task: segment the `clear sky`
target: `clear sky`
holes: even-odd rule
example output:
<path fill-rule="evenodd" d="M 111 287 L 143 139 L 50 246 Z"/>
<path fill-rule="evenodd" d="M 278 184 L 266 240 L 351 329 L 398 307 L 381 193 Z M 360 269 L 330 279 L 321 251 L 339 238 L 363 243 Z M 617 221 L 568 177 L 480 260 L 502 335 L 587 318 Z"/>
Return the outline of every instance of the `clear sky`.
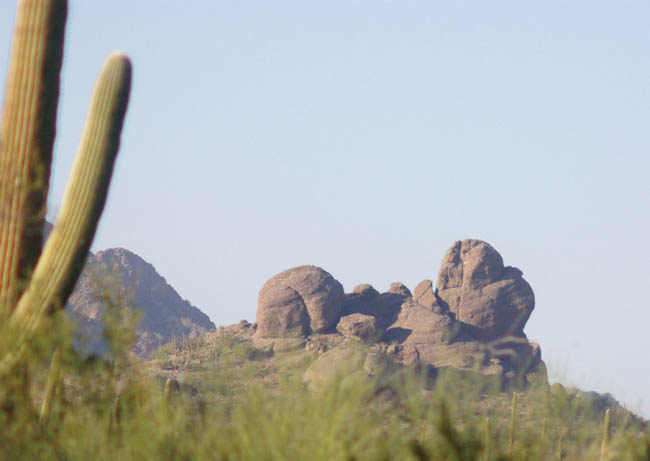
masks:
<path fill-rule="evenodd" d="M 612 394 L 650 418 L 650 113 L 650 4 L 647 0 L 505 1 L 374 1 L 366 0 L 226 1 L 114 0 L 107 2 L 71 0 L 49 217 L 55 216 L 76 147 L 94 80 L 105 56 L 113 49 L 124 49 L 134 61 L 134 87 L 109 201 L 93 248 L 126 247 L 152 263 L 180 293 L 221 325 L 254 318 L 259 287 L 273 274 L 299 264 L 317 264 L 332 273 L 348 290 L 364 281 L 383 291 L 399 279 L 412 289 L 421 279 L 435 279 L 443 254 L 456 239 L 480 238 L 494 245 L 508 265 L 518 266 L 535 291 L 537 304 L 525 332 L 539 344 L 554 379 Z M 0 2 L 0 78 L 4 81 L 15 2 Z"/>

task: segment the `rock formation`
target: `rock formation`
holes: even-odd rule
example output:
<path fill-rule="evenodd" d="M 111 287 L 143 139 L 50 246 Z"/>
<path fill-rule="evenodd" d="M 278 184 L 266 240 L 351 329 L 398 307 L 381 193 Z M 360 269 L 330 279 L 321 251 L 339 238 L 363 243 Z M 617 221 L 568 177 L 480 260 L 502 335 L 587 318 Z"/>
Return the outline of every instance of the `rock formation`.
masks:
<path fill-rule="evenodd" d="M 435 288 L 432 280 L 428 279 L 418 284 L 413 293 L 400 282 L 393 283 L 388 291 L 381 294 L 369 284 L 356 285 L 350 293 L 344 295 L 341 285 L 327 272 L 314 266 L 302 266 L 280 273 L 269 280 L 260 291 L 257 315 L 258 327 L 255 335 L 261 338 L 292 338 L 291 347 L 295 347 L 297 338 L 314 337 L 317 332 L 333 335 L 332 326 L 343 338 L 343 342 L 330 338 L 329 343 L 335 347 L 322 354 L 306 371 L 304 378 L 309 383 L 321 382 L 320 371 L 326 370 L 328 376 L 337 373 L 350 374 L 352 369 L 371 375 L 378 373 L 379 364 L 423 367 L 435 375 L 438 370 L 449 368 L 499 379 L 501 383 L 520 382 L 532 373 L 540 373 L 545 380 L 545 370 L 539 346 L 527 340 L 523 329 L 534 307 L 534 293 L 518 269 L 504 265 L 500 254 L 487 243 L 479 240 L 466 240 L 453 243 L 443 259 Z M 307 339 L 310 349 L 321 351 L 312 339 Z M 352 347 L 349 341 L 358 341 L 358 346 Z M 365 367 L 366 354 L 372 358 Z M 372 374 L 366 368 L 376 370 Z"/>
<path fill-rule="evenodd" d="M 522 277 L 522 271 L 512 267 L 504 267 L 502 259 L 498 252 L 485 242 L 478 240 L 456 241 L 445 255 L 439 273 L 437 287 L 437 295 L 459 321 L 469 326 L 473 336 L 481 340 L 488 341 L 509 335 L 523 336 L 523 328 L 534 308 L 534 295 L 530 286 Z"/>
<path fill-rule="evenodd" d="M 407 297 L 404 293 L 406 292 L 410 293 L 406 287 L 393 284 L 393 288 L 395 292 L 380 293 L 369 284 L 362 284 L 354 287 L 352 293 L 346 294 L 344 300 L 342 315 L 346 316 L 354 314 L 361 314 L 374 317 L 377 321 L 378 328 L 384 329 L 393 322 L 399 312 L 400 306 Z"/>

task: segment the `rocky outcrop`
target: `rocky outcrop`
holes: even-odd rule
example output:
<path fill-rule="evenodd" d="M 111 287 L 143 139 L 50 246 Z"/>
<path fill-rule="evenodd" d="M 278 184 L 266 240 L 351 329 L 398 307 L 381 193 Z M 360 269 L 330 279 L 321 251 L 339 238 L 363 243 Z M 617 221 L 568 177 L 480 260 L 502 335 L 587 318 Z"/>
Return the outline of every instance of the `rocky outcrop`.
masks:
<path fill-rule="evenodd" d="M 374 342 L 380 335 L 380 329 L 378 328 L 377 319 L 372 316 L 356 313 L 341 317 L 336 328 L 337 331 L 344 336 L 358 339 L 365 342 Z"/>
<path fill-rule="evenodd" d="M 401 282 L 392 282 L 387 293 L 405 297 L 411 297 L 411 293 L 409 289 Z"/>
<path fill-rule="evenodd" d="M 394 323 L 386 330 L 383 340 L 388 343 L 395 342 L 401 344 L 408 344 L 416 346 L 425 344 L 438 345 L 451 343 L 462 333 L 460 324 L 454 320 L 452 316 L 446 315 L 441 310 L 435 311 L 427 308 L 417 303 L 409 297 L 402 305 L 398 316 Z"/>
<path fill-rule="evenodd" d="M 387 343 L 393 343 L 397 347 L 395 353 L 399 355 L 398 361 L 407 365 L 416 357 L 419 365 L 436 368 L 450 367 L 475 371 L 481 374 L 496 375 L 503 373 L 504 369 L 498 360 L 490 360 L 485 348 L 466 332 L 461 324 L 447 311 L 436 304 L 426 307 L 416 302 L 412 299 L 408 299 L 402 306 L 398 318 L 387 330 L 383 339 Z M 407 357 L 407 361 L 402 360 L 401 356 Z"/>
<path fill-rule="evenodd" d="M 391 289 L 387 292 L 381 294 L 369 284 L 362 284 L 354 287 L 352 293 L 346 294 L 342 311 L 342 315 L 346 316 L 354 314 L 361 314 L 374 317 L 377 321 L 378 327 L 383 330 L 393 322 L 398 314 L 402 302 L 410 295 L 410 291 L 405 286 L 398 282 L 391 285 Z"/>
<path fill-rule="evenodd" d="M 456 241 L 445 255 L 439 273 L 437 285 L 437 296 L 462 323 L 467 325 L 473 336 L 483 341 L 488 341 L 509 335 L 523 336 L 523 328 L 534 308 L 534 295 L 530 286 L 522 277 L 522 272 L 513 267 L 504 267 L 502 258 L 497 251 L 485 242 L 478 240 Z"/>
<path fill-rule="evenodd" d="M 324 332 L 334 327 L 340 318 L 343 305 L 344 294 L 342 285 L 327 272 L 317 266 L 300 266 L 279 273 L 267 281 L 260 291 L 258 296 L 257 319 L 258 327 L 256 335 L 263 338 L 286 337 L 298 337 L 314 332 Z"/>
<path fill-rule="evenodd" d="M 418 284 L 412 292 L 400 282 L 394 282 L 387 292 L 380 294 L 371 284 L 360 284 L 343 296 L 341 286 L 330 274 L 314 266 L 301 266 L 281 273 L 270 279 L 261 289 L 258 304 L 256 341 L 278 338 L 288 341 L 321 332 L 331 332 L 334 324 L 347 345 L 354 338 L 388 357 L 390 363 L 425 368 L 435 375 L 440 369 L 453 369 L 479 376 L 499 379 L 501 383 L 514 382 L 533 374 L 547 379 L 539 346 L 528 341 L 522 330 L 534 307 L 534 294 L 518 269 L 505 266 L 499 253 L 487 243 L 479 240 L 456 241 L 444 256 L 436 285 L 429 278 Z M 315 379 L 316 370 L 338 369 L 345 365 L 335 365 L 337 358 L 350 356 L 358 366 L 361 362 L 358 353 L 339 345 L 320 357 L 311 369 L 308 381 Z M 315 344 L 307 338 L 306 347 Z M 310 347 L 322 354 L 321 347 Z M 279 347 L 277 341 L 273 345 L 273 350 Z M 368 359 L 370 369 L 374 359 Z"/>
<path fill-rule="evenodd" d="M 437 299 L 434 293 L 433 288 L 433 281 L 428 279 L 419 283 L 416 287 L 413 294 L 413 298 L 416 303 L 425 307 L 432 307 L 437 304 Z"/>
<path fill-rule="evenodd" d="M 192 337 L 215 330 L 215 326 L 205 314 L 185 300 L 157 272 L 154 267 L 132 252 L 121 248 L 115 248 L 89 255 L 83 272 L 65 308 L 80 324 L 79 333 L 81 346 L 89 352 L 102 353 L 106 351 L 107 347 L 102 338 L 103 327 L 102 318 L 107 307 L 129 307 L 140 313 L 140 317 L 135 344 L 135 352 L 141 356 L 148 356 L 151 351 L 175 337 L 184 336 Z"/>

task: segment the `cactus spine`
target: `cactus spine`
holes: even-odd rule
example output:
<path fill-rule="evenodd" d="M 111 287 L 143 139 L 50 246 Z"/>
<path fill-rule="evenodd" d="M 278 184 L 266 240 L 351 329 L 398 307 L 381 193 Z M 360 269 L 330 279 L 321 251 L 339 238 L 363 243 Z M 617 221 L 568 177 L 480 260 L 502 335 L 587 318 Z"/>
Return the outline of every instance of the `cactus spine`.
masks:
<path fill-rule="evenodd" d="M 0 133 L 0 315 L 13 337 L 4 350 L 0 350 L 0 371 L 10 369 L 25 352 L 28 341 L 42 326 L 42 320 L 51 309 L 62 309 L 81 271 L 105 203 L 129 96 L 131 79 L 131 64 L 127 57 L 119 53 L 112 53 L 106 61 L 97 80 L 80 144 L 56 224 L 42 252 L 41 244 L 51 161 L 67 5 L 65 0 L 21 0 L 18 4 Z"/>

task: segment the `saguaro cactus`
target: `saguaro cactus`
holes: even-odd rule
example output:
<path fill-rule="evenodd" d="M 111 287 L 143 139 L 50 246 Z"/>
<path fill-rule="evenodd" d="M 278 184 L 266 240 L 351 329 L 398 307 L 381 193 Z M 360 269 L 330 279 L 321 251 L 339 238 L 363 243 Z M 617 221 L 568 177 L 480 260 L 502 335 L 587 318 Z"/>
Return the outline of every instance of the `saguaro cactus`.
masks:
<path fill-rule="evenodd" d="M 11 334 L 11 341 L 0 348 L 0 371 L 9 369 L 23 354 L 30 338 L 43 324 L 42 320 L 49 311 L 63 307 L 81 271 L 103 209 L 116 156 L 130 91 L 131 65 L 127 57 L 120 53 L 114 53 L 107 58 L 96 83 L 80 144 L 57 220 L 45 247 L 41 246 L 55 129 L 67 4 L 66 0 L 20 0 L 17 8 L 0 129 L 0 320 Z"/>

